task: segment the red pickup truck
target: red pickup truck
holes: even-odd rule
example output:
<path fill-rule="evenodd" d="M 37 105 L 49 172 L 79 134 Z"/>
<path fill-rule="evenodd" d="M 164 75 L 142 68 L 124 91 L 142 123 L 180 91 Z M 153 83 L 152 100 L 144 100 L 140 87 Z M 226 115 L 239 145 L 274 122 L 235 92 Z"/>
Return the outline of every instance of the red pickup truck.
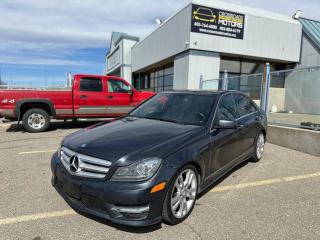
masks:
<path fill-rule="evenodd" d="M 112 118 L 121 116 L 127 113 L 141 102 L 156 94 L 153 92 L 139 92 L 123 79 L 117 77 L 111 76 L 83 75 L 78 74 L 73 77 L 72 89 L 54 90 L 0 90 L 0 117 L 4 117 L 10 119 L 17 119 L 22 122 L 25 129 L 30 132 L 41 132 L 47 130 L 50 125 L 50 119 L 66 119 L 89 118 Z"/>

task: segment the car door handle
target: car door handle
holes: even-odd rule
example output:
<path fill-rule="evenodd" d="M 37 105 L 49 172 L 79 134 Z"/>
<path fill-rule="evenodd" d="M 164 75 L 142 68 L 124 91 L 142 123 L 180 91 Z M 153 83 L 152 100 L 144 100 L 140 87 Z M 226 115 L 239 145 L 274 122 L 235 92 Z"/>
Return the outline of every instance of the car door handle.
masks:
<path fill-rule="evenodd" d="M 108 96 L 105 98 L 109 99 L 113 99 L 113 96 Z"/>
<path fill-rule="evenodd" d="M 87 98 L 87 96 L 85 95 L 80 95 L 80 98 L 83 99 Z"/>

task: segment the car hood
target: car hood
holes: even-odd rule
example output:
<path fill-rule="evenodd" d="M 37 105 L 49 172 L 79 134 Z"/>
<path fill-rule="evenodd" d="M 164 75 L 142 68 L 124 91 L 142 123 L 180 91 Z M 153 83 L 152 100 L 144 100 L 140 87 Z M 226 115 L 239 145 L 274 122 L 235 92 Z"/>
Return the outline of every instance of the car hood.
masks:
<path fill-rule="evenodd" d="M 108 160 L 119 165 L 127 165 L 139 159 L 150 157 L 158 157 L 163 158 L 180 147 L 194 136 L 198 135 L 199 131 L 203 131 L 203 127 L 191 125 L 182 125 L 174 123 L 147 119 L 127 117 L 112 122 L 95 126 L 81 130 L 65 138 L 62 144 L 68 148 L 79 153 L 103 159 Z"/>

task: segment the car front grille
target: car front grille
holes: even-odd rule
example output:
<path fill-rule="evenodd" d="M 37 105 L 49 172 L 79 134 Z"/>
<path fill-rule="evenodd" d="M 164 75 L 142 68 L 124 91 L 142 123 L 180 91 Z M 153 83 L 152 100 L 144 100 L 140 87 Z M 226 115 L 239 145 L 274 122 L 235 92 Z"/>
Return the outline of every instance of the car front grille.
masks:
<path fill-rule="evenodd" d="M 60 159 L 63 165 L 68 171 L 70 174 L 82 177 L 95 178 L 105 178 L 108 172 L 112 162 L 105 160 L 77 153 L 65 147 L 62 147 L 60 151 Z"/>

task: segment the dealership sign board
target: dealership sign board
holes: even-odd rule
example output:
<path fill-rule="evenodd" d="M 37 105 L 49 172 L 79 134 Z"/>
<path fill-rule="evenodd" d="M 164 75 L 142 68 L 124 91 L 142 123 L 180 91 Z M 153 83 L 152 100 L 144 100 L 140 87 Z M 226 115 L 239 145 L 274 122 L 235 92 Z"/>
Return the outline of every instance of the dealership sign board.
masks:
<path fill-rule="evenodd" d="M 226 37 L 238 39 L 243 39 L 244 33 L 244 29 L 245 15 L 243 14 L 212 8 L 197 5 L 193 4 L 192 6 L 191 27 L 192 32 L 223 36 Z"/>

